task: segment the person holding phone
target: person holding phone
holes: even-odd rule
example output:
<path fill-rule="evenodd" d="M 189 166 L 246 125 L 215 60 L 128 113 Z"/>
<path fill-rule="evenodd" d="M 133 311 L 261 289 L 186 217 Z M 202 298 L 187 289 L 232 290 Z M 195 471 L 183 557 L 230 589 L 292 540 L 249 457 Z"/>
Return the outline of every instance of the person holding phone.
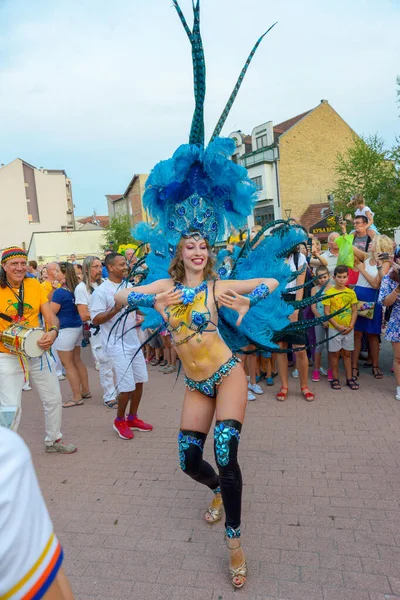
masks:
<path fill-rule="evenodd" d="M 311 237 L 309 237 L 307 243 L 308 246 L 309 264 L 311 268 L 316 269 L 319 267 L 328 267 L 328 261 L 326 257 L 321 252 L 321 243 L 319 239 Z"/>
<path fill-rule="evenodd" d="M 359 357 L 361 350 L 363 333 L 367 335 L 369 350 L 372 362 L 372 372 L 375 379 L 382 379 L 383 375 L 379 367 L 379 337 L 381 333 L 382 321 L 382 306 L 377 301 L 382 278 L 387 274 L 390 268 L 389 256 L 392 246 L 392 241 L 389 237 L 382 235 L 377 235 L 372 241 L 369 247 L 369 253 L 363 252 L 360 258 L 365 258 L 358 261 L 359 278 L 354 290 L 359 301 L 374 304 L 373 313 L 373 319 L 358 315 L 355 327 L 355 335 L 354 350 L 352 358 L 352 375 L 355 380 L 359 377 L 358 363 Z"/>

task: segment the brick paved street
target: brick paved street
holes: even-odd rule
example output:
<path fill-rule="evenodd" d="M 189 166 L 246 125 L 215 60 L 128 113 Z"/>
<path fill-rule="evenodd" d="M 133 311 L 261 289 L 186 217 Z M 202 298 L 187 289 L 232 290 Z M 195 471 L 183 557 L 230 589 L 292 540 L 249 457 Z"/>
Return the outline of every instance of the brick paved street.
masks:
<path fill-rule="evenodd" d="M 134 441 L 121 441 L 111 427 L 115 412 L 102 406 L 97 373 L 90 367 L 93 396 L 84 406 L 64 410 L 63 431 L 66 439 L 78 444 L 80 450 L 73 456 L 46 455 L 42 445 L 44 412 L 34 392 L 24 393 L 23 421 L 20 432 L 31 448 L 43 492 L 66 556 L 65 566 L 78 600 L 109 600 L 129 598 L 136 600 L 232 600 L 400 600 L 400 403 L 394 400 L 395 379 L 389 374 L 390 356 L 386 349 L 383 365 L 386 378 L 376 382 L 369 371 L 361 374 L 361 391 L 333 392 L 325 381 L 311 386 L 318 392 L 317 402 L 309 404 L 300 397 L 299 381 L 291 380 L 291 394 L 284 405 L 274 401 L 277 385 L 249 405 L 240 447 L 240 462 L 244 476 L 243 515 L 243 541 L 249 565 L 249 577 L 245 589 L 235 593 L 227 578 L 227 553 L 223 538 L 223 524 L 208 526 L 202 518 L 211 494 L 182 473 L 178 466 L 176 441 L 183 390 L 182 375 L 174 388 L 175 375 L 163 375 L 151 367 L 140 416 L 154 424 L 153 433 L 136 433 Z M 205 454 L 212 460 L 212 443 L 209 438 Z M 64 397 L 70 396 L 67 381 L 61 383 Z M 92 366 L 89 351 L 84 353 Z"/>

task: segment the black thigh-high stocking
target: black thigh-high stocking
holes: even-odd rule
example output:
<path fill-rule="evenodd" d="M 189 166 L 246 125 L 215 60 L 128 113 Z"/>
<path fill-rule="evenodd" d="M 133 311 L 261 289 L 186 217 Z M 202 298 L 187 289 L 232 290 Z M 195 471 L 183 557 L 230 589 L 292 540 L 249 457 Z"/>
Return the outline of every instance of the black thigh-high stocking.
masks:
<path fill-rule="evenodd" d="M 224 506 L 226 515 L 225 527 L 227 538 L 240 537 L 242 482 L 242 478 L 240 469 L 237 459 L 238 448 L 240 437 L 241 423 L 232 419 L 226 419 L 228 420 L 216 421 L 214 432 L 214 447 L 216 462 L 218 466 L 221 491 Z"/>
<path fill-rule="evenodd" d="M 179 456 L 181 469 L 196 481 L 205 485 L 215 492 L 219 486 L 219 478 L 213 467 L 203 459 L 204 444 L 207 438 L 206 434 L 199 432 L 187 430 L 181 430 L 178 436 Z"/>

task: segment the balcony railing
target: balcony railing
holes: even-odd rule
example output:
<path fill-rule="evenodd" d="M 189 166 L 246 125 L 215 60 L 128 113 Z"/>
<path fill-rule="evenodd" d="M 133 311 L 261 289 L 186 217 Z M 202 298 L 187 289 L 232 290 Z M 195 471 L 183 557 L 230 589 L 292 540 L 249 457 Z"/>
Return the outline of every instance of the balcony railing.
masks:
<path fill-rule="evenodd" d="M 275 158 L 274 148 L 267 149 L 263 149 L 241 157 L 241 161 L 243 166 L 247 168 L 254 165 L 267 162 L 270 163 L 274 162 Z"/>

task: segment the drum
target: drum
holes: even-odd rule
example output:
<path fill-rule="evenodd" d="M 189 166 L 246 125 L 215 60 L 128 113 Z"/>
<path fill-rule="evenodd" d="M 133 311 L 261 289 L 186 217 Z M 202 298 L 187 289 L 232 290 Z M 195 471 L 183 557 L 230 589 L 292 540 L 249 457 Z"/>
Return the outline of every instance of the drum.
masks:
<path fill-rule="evenodd" d="M 33 358 L 41 356 L 45 351 L 37 345 L 38 340 L 43 336 L 45 330 L 38 328 L 30 328 L 17 324 L 13 324 L 2 333 L 2 341 L 5 347 L 13 353 L 23 354 L 28 358 Z"/>

